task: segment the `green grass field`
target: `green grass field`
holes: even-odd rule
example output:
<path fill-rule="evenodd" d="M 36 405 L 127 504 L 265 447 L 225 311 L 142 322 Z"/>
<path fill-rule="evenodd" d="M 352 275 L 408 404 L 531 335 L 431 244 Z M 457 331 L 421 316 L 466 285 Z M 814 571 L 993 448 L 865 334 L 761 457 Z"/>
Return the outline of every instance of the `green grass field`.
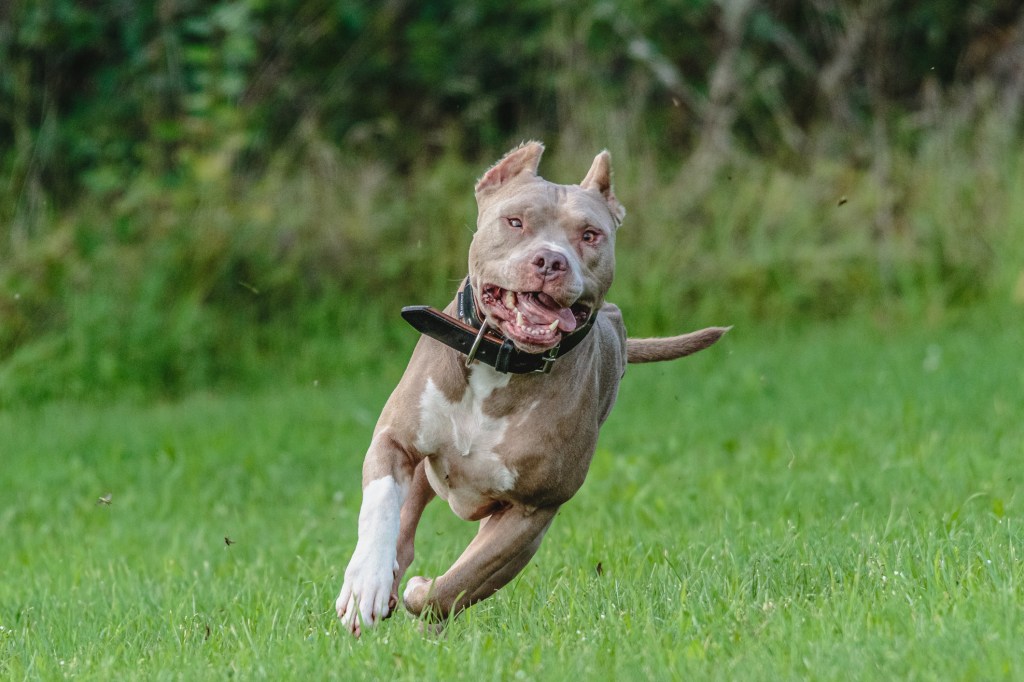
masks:
<path fill-rule="evenodd" d="M 197 394 L 172 403 L 52 403 L 0 413 L 0 673 L 3 679 L 443 679 L 490 680 L 639 679 L 991 680 L 1024 678 L 1024 382 L 1022 310 L 989 306 L 957 315 L 928 328 L 860 319 L 776 331 L 741 325 L 708 352 L 673 364 L 630 368 L 584 489 L 564 507 L 536 558 L 516 581 L 451 624 L 443 636 L 422 635 L 417 623 L 402 613 L 356 642 L 338 628 L 332 606 L 355 538 L 360 462 L 378 411 L 405 364 L 398 354 L 380 371 L 363 370 L 252 394 Z M 436 501 L 425 514 L 411 575 L 442 572 L 475 531 Z"/>

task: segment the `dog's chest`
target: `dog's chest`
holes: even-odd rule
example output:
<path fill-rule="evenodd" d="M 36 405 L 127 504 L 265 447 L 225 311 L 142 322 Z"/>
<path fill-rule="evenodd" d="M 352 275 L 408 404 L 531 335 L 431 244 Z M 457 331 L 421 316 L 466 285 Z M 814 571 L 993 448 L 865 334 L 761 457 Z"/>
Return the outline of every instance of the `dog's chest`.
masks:
<path fill-rule="evenodd" d="M 433 381 L 428 379 L 419 402 L 419 427 L 416 443 L 417 449 L 426 455 L 425 470 L 432 487 L 460 517 L 469 519 L 478 518 L 492 506 L 496 495 L 512 489 L 516 481 L 516 475 L 496 452 L 508 432 L 509 417 L 493 417 L 484 410 L 485 403 L 494 391 L 504 388 L 509 382 L 509 375 L 499 373 L 488 367 L 475 367 L 470 373 L 468 385 L 460 400 L 450 401 Z"/>

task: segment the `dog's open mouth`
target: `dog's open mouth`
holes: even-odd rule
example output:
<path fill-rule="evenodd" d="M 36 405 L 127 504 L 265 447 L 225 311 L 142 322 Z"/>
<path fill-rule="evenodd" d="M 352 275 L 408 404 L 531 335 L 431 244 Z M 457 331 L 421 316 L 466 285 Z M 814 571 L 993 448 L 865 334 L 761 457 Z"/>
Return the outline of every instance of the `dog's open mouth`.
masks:
<path fill-rule="evenodd" d="M 591 307 L 579 301 L 569 307 L 563 307 L 549 295 L 543 292 L 516 292 L 493 285 L 483 286 L 480 301 L 485 310 L 498 319 L 499 330 L 527 352 L 541 352 L 559 344 L 564 334 L 570 334 L 587 321 L 592 313 Z"/>

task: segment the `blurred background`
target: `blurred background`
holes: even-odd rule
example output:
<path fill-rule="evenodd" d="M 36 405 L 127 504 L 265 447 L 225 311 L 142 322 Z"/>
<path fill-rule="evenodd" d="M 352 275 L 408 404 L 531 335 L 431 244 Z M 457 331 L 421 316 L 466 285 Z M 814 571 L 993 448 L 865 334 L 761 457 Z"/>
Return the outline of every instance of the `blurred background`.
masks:
<path fill-rule="evenodd" d="M 445 305 L 463 273 L 475 218 L 472 183 L 499 155 L 526 138 L 548 144 L 541 173 L 556 182 L 577 183 L 602 148 L 612 151 L 617 193 L 629 212 L 618 241 L 619 271 L 610 298 L 623 306 L 634 334 L 677 333 L 701 324 L 790 325 L 859 316 L 874 325 L 933 324 L 972 306 L 1024 306 L 1024 8 L 1018 0 L 862 0 L 636 0 L 588 2 L 233 0 L 9 0 L 0 4 L 0 405 L 125 393 L 154 397 L 218 386 L 341 377 L 352 368 L 402 363 L 414 337 L 396 315 L 403 304 Z"/>

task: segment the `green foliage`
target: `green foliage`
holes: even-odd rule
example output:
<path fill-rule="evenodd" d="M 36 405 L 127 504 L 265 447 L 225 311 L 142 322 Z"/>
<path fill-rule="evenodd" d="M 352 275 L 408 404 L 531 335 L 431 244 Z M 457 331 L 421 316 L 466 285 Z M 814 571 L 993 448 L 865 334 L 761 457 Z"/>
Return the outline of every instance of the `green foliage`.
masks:
<path fill-rule="evenodd" d="M 998 122 L 986 121 L 992 128 L 974 134 L 970 149 L 960 146 L 955 132 L 937 130 L 912 154 L 893 149 L 890 169 L 862 168 L 825 159 L 809 160 L 806 170 L 794 171 L 778 164 L 750 160 L 722 171 L 714 188 L 696 198 L 688 188 L 690 178 L 682 175 L 667 182 L 644 183 L 644 168 L 619 169 L 619 191 L 629 212 L 618 242 L 620 267 L 613 298 L 624 305 L 628 319 L 641 320 L 644 331 L 664 333 L 678 328 L 681 310 L 696 310 L 707 318 L 778 320 L 841 317 L 857 310 L 874 310 L 886 316 L 930 317 L 992 297 L 1024 303 L 1021 293 L 1013 295 L 1014 282 L 1024 274 L 1024 219 L 1015 188 L 1024 182 L 1024 157 Z"/>
<path fill-rule="evenodd" d="M 842 3 L 593 2 L 478 3 L 329 3 L 304 0 L 85 4 L 71 0 L 18 1 L 0 8 L 0 136 L 0 405 L 63 396 L 107 395 L 128 389 L 160 394 L 266 377 L 269 364 L 306 377 L 337 366 L 338 345 L 367 361 L 405 335 L 394 315 L 404 303 L 444 304 L 462 273 L 473 223 L 472 182 L 500 153 L 526 136 L 547 141 L 544 175 L 564 183 L 578 180 L 594 152 L 608 146 L 614 154 L 617 190 L 630 212 L 620 238 L 620 271 L 612 298 L 624 305 L 631 328 L 640 333 L 676 332 L 697 317 L 713 322 L 838 317 L 859 309 L 936 318 L 947 309 L 990 297 L 1022 299 L 1021 133 L 1020 6 L 1008 1 L 906 5 Z"/>
<path fill-rule="evenodd" d="M 0 153 L 0 166 L 16 185 L 40 180 L 46 196 L 63 204 L 82 189 L 114 189 L 128 183 L 140 168 L 174 176 L 187 153 L 234 136 L 241 167 L 261 167 L 301 126 L 314 124 L 334 146 L 376 155 L 404 167 L 422 158 L 425 150 L 453 146 L 470 156 L 493 151 L 525 133 L 571 132 L 580 106 L 596 106 L 612 111 L 647 139 L 667 142 L 676 153 L 691 145 L 710 111 L 727 105 L 748 148 L 770 154 L 786 149 L 794 134 L 830 121 L 864 134 L 872 116 L 916 110 L 927 82 L 948 89 L 983 79 L 1006 85 L 1020 7 L 1014 0 L 989 0 L 967 4 L 943 0 L 922 4 L 801 3 L 634 2 L 569 4 L 539 0 L 518 3 L 513 13 L 503 2 L 390 3 L 238 0 L 85 4 L 71 0 L 17 1 L 6 10 L 0 34 L 0 96 L 14 106 L 0 110 L 0 136 L 15 142 Z"/>
<path fill-rule="evenodd" d="M 310 129 L 259 178 L 237 181 L 230 169 L 230 149 L 191 158 L 190 178 L 176 191 L 140 176 L 127 196 L 82 204 L 43 238 L 27 241 L 0 265 L 0 401 L 8 404 L 57 396 L 109 395 L 130 388 L 174 394 L 221 382 L 275 381 L 279 371 L 311 378 L 338 368 L 338 352 L 367 359 L 409 337 L 396 313 L 403 304 L 446 304 L 464 273 L 474 218 L 472 183 L 486 163 L 468 164 L 450 155 L 416 167 L 401 178 L 377 161 L 346 159 Z M 686 172 L 663 178 L 654 151 L 614 149 L 617 190 L 629 213 L 618 239 L 619 268 L 610 298 L 621 305 L 634 335 L 673 333 L 701 324 L 833 318 L 870 310 L 891 319 L 940 317 L 946 311 L 990 298 L 1020 300 L 1024 236 L 1024 209 L 1017 188 L 1024 185 L 1024 160 L 1003 126 L 992 123 L 959 142 L 956 135 L 937 132 L 913 153 L 893 153 L 889 174 L 819 159 L 802 171 L 752 159 L 723 168 L 714 187 L 702 192 Z M 545 159 L 544 174 L 558 182 L 579 181 L 590 158 L 556 149 Z"/>
<path fill-rule="evenodd" d="M 278 168 L 252 184 L 237 185 L 223 167 L 221 152 L 195 160 L 197 191 L 167 192 L 137 183 L 136 189 L 149 195 L 125 197 L 110 206 L 89 206 L 48 239 L 18 253 L 0 273 L 4 296 L 0 309 L 7 323 L 0 330 L 0 348 L 10 360 L 0 374 L 3 399 L 14 400 L 57 394 L 109 393 L 136 384 L 174 393 L 199 387 L 209 382 L 265 372 L 261 365 L 314 338 L 355 337 L 380 326 L 380 313 L 398 309 L 378 300 L 382 294 L 392 296 L 397 282 L 411 284 L 400 290 L 411 295 L 449 290 L 464 267 L 471 215 L 471 197 L 461 196 L 461 203 L 436 203 L 435 196 L 457 196 L 454 185 L 470 186 L 474 178 L 461 167 L 452 172 L 442 163 L 407 186 L 373 165 L 347 165 L 328 149 L 305 149 L 303 162 L 317 163 L 304 172 Z M 372 348 L 357 339 L 352 352 L 372 353 Z M 382 247 L 391 242 L 407 244 L 397 251 Z M 446 239 L 463 241 L 447 249 Z M 458 226 L 438 231 L 436 225 Z"/>

